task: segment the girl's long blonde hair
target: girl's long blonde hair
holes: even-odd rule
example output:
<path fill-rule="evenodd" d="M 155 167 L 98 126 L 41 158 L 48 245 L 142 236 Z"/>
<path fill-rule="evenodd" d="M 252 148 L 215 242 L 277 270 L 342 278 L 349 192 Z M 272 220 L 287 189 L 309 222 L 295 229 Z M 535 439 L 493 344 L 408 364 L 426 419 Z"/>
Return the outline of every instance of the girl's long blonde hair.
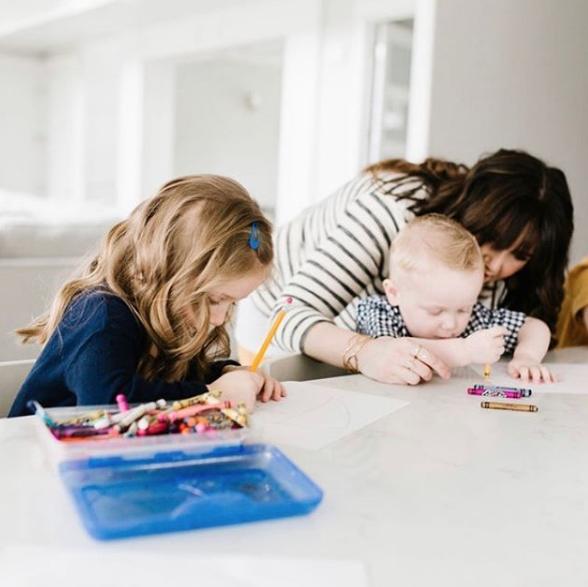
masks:
<path fill-rule="evenodd" d="M 212 359 L 230 354 L 229 338 L 224 326 L 210 329 L 208 293 L 217 284 L 242 277 L 270 266 L 273 260 L 272 227 L 257 204 L 240 184 L 228 178 L 211 175 L 193 175 L 170 181 L 151 199 L 139 205 L 127 219 L 113 226 L 104 238 L 97 255 L 81 267 L 76 276 L 60 288 L 48 312 L 17 332 L 24 342 L 46 343 L 57 328 L 72 300 L 84 292 L 97 291 L 116 295 L 124 300 L 146 331 L 149 339 L 138 366 L 138 372 L 147 380 L 179 381 L 187 376 L 193 360 L 199 377 L 206 378 Z M 257 235 L 253 233 L 252 226 L 257 226 Z M 193 317 L 188 321 L 189 309 Z"/>

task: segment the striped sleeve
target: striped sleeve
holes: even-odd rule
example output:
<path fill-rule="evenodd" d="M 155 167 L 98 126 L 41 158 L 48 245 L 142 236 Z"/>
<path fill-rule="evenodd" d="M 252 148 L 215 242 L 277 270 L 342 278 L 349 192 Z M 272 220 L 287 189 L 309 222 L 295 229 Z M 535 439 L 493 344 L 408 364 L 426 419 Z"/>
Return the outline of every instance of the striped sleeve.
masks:
<path fill-rule="evenodd" d="M 311 327 L 320 322 L 332 322 L 355 298 L 364 297 L 369 285 L 380 278 L 386 270 L 389 247 L 393 238 L 406 222 L 406 207 L 399 204 L 395 197 L 381 195 L 373 189 L 368 189 L 347 201 L 345 211 L 337 215 L 337 221 L 314 251 L 313 250 L 285 284 L 273 313 L 290 297 L 294 300 L 292 310 L 287 313 L 276 336 L 276 343 L 284 349 L 294 352 L 303 352 L 304 337 Z"/>

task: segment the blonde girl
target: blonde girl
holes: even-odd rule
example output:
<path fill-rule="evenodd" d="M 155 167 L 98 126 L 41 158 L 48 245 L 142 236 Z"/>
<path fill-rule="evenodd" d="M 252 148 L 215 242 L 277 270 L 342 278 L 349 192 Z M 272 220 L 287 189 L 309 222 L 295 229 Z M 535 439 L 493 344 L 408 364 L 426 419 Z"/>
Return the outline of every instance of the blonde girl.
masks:
<path fill-rule="evenodd" d="M 205 392 L 210 387 L 222 391 L 225 398 L 245 402 L 251 410 L 256 397 L 279 400 L 284 394 L 283 386 L 263 373 L 254 373 L 232 361 L 218 360 L 229 355 L 229 338 L 225 327 L 235 302 L 249 295 L 267 278 L 273 259 L 272 228 L 257 204 L 240 184 L 228 178 L 210 175 L 194 175 L 170 181 L 151 199 L 138 206 L 127 219 L 115 225 L 105 237 L 97 255 L 82 268 L 79 274 L 60 289 L 48 313 L 17 332 L 24 342 L 39 342 L 44 348 L 15 400 L 9 416 L 25 415 L 27 402 L 34 399 L 46 407 L 113 403 L 117 394 L 124 393 L 130 402 L 185 398 Z"/>

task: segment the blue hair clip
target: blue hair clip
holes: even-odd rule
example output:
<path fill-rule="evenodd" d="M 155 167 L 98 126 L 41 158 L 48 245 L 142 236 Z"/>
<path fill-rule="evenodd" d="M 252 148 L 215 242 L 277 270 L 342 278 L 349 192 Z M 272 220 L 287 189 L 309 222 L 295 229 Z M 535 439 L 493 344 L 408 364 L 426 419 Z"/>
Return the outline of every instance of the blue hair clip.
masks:
<path fill-rule="evenodd" d="M 249 244 L 252 249 L 256 251 L 259 249 L 260 243 L 260 235 L 259 230 L 257 226 L 257 222 L 253 221 L 251 224 L 251 233 L 249 241 Z"/>

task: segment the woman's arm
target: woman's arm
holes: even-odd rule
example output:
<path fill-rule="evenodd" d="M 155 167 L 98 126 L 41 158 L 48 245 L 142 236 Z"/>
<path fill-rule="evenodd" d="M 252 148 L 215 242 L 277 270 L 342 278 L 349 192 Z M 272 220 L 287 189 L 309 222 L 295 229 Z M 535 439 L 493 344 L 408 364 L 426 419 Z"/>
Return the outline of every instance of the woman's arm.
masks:
<path fill-rule="evenodd" d="M 416 384 L 430 380 L 435 372 L 444 379 L 450 378 L 450 370 L 445 363 L 425 347 L 421 348 L 418 340 L 409 338 L 396 338 L 385 337 L 377 339 L 369 339 L 361 348 L 357 354 L 357 362 L 360 372 L 373 379 L 386 383 Z M 308 332 L 304 342 L 304 353 L 316 359 L 343 368 L 343 356 L 352 339 L 357 333 L 342 329 L 329 322 L 322 322 L 313 326 Z M 420 347 L 420 351 L 415 358 L 415 353 Z"/>
<path fill-rule="evenodd" d="M 349 199 L 345 190 L 332 200 L 328 200 L 312 212 L 314 220 L 306 224 L 302 235 L 297 233 L 303 229 L 297 225 L 296 231 L 290 232 L 288 228 L 283 229 L 277 243 L 279 249 L 287 248 L 289 256 L 285 259 L 280 251 L 282 273 L 286 276 L 286 282 L 274 309 L 274 316 L 290 296 L 294 301 L 276 335 L 276 342 L 280 347 L 293 352 L 301 352 L 303 340 L 311 328 L 322 322 L 331 321 L 339 315 L 345 327 L 351 330 L 356 329 L 349 306 L 356 298 L 380 292 L 380 284 L 386 266 L 390 244 L 400 228 L 405 224 L 405 211 L 394 196 L 385 196 L 375 193 L 374 180 L 364 178 L 356 180 L 359 186 Z M 320 241 L 316 249 L 297 267 L 298 252 L 295 245 L 315 237 Z M 327 224 L 327 236 L 315 234 L 323 224 Z"/>

